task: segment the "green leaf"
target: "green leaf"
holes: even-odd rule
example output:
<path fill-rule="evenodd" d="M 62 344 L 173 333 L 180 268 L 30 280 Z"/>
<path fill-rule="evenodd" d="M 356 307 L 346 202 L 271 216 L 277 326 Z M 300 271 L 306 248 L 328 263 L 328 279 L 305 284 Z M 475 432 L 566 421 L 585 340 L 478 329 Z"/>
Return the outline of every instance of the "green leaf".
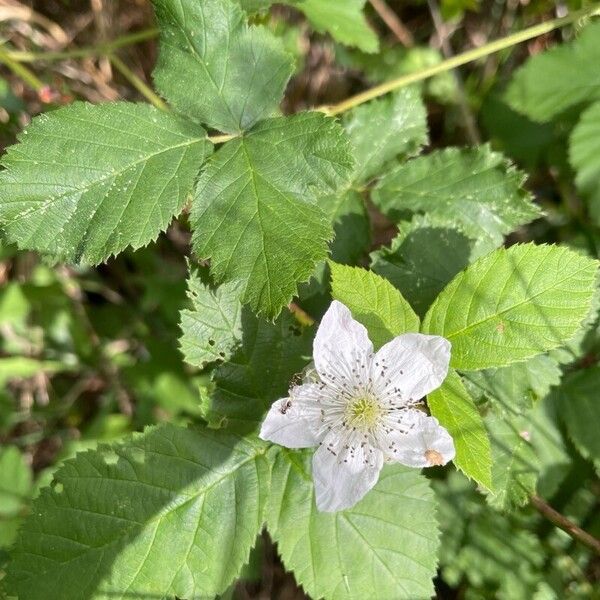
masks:
<path fill-rule="evenodd" d="M 356 264 L 368 250 L 371 240 L 369 219 L 363 197 L 357 192 L 351 189 L 347 189 L 335 195 L 328 195 L 319 198 L 319 205 L 333 224 L 335 237 L 330 245 L 331 257 L 337 262 L 348 264 Z"/>
<path fill-rule="evenodd" d="M 474 242 L 457 229 L 447 226 L 444 222 L 424 216 L 417 215 L 409 222 L 403 221 L 398 225 L 399 233 L 393 240 L 389 248 L 384 247 L 371 254 L 372 263 L 371 269 L 384 277 L 397 287 L 419 315 L 423 316 L 433 301 L 456 274 L 465 268 L 472 258 Z"/>
<path fill-rule="evenodd" d="M 192 189 L 195 177 L 211 149 L 203 129 L 150 106 L 120 102 L 95 105 L 77 103 L 37 117 L 20 137 L 20 143 L 10 148 L 1 161 L 6 171 L 0 172 L 0 222 L 8 239 L 20 247 L 51 254 L 59 259 L 97 264 L 130 246 L 136 249 L 153 241 L 183 207 Z"/>
<path fill-rule="evenodd" d="M 157 18 L 161 32 L 160 54 L 154 77 L 157 89 L 179 112 L 220 131 L 234 133 L 249 129 L 260 120 L 274 115 L 293 70 L 292 59 L 285 52 L 281 41 L 263 27 L 247 27 L 244 13 L 238 4 L 229 0 L 154 0 Z"/>
<path fill-rule="evenodd" d="M 450 371 L 442 386 L 427 396 L 427 403 L 431 413 L 450 433 L 454 441 L 456 450 L 455 465 L 468 476 L 487 489 L 492 489 L 491 458 L 490 441 L 483 421 L 472 399 L 455 371 Z"/>
<path fill-rule="evenodd" d="M 193 243 L 195 251 L 200 258 L 211 258 L 211 270 L 218 282 L 240 280 L 243 303 L 249 303 L 253 310 L 275 317 L 296 292 L 298 283 L 309 278 L 317 262 L 327 255 L 327 242 L 332 236 L 332 225 L 317 202 L 316 194 L 333 193 L 348 175 L 352 166 L 348 143 L 340 126 L 320 113 L 303 113 L 291 117 L 274 119 L 261 123 L 249 134 L 226 143 L 213 157 L 199 180 L 192 209 Z"/>
<path fill-rule="evenodd" d="M 564 247 L 527 244 L 500 249 L 478 260 L 452 280 L 429 309 L 423 324 L 423 331 L 444 336 L 452 342 L 451 366 L 460 370 L 476 370 L 503 366 L 524 360 L 563 344 L 576 332 L 589 310 L 594 290 L 597 262 Z"/>
<path fill-rule="evenodd" d="M 535 489 L 539 468 L 538 460 L 533 448 L 528 440 L 530 436 L 530 421 L 525 415 L 501 416 L 491 413 L 485 419 L 492 445 L 492 477 L 493 491 L 488 498 L 491 505 L 502 510 L 507 510 L 526 504 Z"/>
<path fill-rule="evenodd" d="M 226 283 L 214 290 L 208 285 L 203 283 L 197 270 L 192 268 L 188 280 L 188 295 L 193 305 L 193 310 L 186 309 L 181 311 L 181 329 L 180 346 L 186 362 L 201 369 L 211 362 L 225 360 L 229 358 L 241 339 L 242 332 L 241 328 L 242 322 L 241 316 L 242 308 L 240 301 L 240 285 L 236 282 Z"/>
<path fill-rule="evenodd" d="M 598 384 L 600 380 L 600 367 L 594 367 L 579 371 L 566 378 L 559 391 L 557 409 L 565 424 L 569 436 L 582 456 L 594 462 L 596 468 L 600 470 L 600 439 L 598 435 L 598 424 L 600 420 L 600 400 L 598 396 Z"/>
<path fill-rule="evenodd" d="M 597 66 L 600 61 L 600 23 L 592 23 L 583 29 L 579 37 L 571 44 L 560 46 L 530 58 L 515 74 L 507 92 L 507 99 L 513 108 L 535 120 L 543 122 L 551 120 L 568 109 L 600 98 L 600 73 Z"/>
<path fill-rule="evenodd" d="M 264 507 L 269 484 L 269 467 L 262 444 L 221 432 L 180 428 L 165 424 L 123 443 L 80 454 L 56 471 L 53 487 L 44 489 L 33 504 L 32 513 L 20 531 L 9 572 L 11 587 L 21 598 L 48 600 L 165 597 L 195 598 L 220 594 L 239 573 L 262 526 Z"/>
<path fill-rule="evenodd" d="M 204 393 L 204 409 L 208 420 L 213 424 L 228 425 L 242 431 L 253 430 L 262 419 L 264 414 L 275 400 L 286 397 L 293 378 L 304 370 L 312 354 L 312 328 L 301 328 L 289 311 L 284 313 L 273 323 L 257 318 L 248 311 L 242 311 L 242 344 L 229 361 L 220 366 L 214 373 L 212 385 Z"/>
<path fill-rule="evenodd" d="M 529 194 L 523 189 L 524 175 L 513 167 L 501 154 L 494 152 L 487 146 L 466 149 L 452 148 L 436 151 L 403 164 L 382 178 L 373 194 L 373 201 L 392 218 L 397 218 L 403 212 L 421 212 L 443 219 L 459 228 L 468 236 L 483 243 L 488 251 L 502 244 L 504 235 L 540 216 L 540 209 L 532 203 Z"/>
<path fill-rule="evenodd" d="M 381 174 L 384 166 L 398 156 L 405 157 L 416 155 L 428 139 L 426 110 L 421 99 L 420 90 L 415 87 L 402 89 L 382 99 L 370 102 L 354 109 L 343 118 L 343 125 L 351 141 L 356 162 L 356 168 L 352 179 L 356 184 L 365 184 L 374 177 Z"/>
<path fill-rule="evenodd" d="M 328 33 L 337 41 L 345 45 L 354 46 L 367 53 L 376 53 L 379 48 L 379 42 L 376 34 L 366 21 L 363 11 L 366 0 L 345 0 L 341 2 L 337 0 L 283 0 L 287 4 L 291 4 L 304 13 L 315 30 L 322 33 Z"/>
<path fill-rule="evenodd" d="M 571 135 L 569 152 L 571 164 L 576 172 L 576 183 L 579 190 L 588 197 L 590 204 L 590 211 L 596 222 L 600 224 L 600 102 L 597 102 L 584 112 L 580 120 Z"/>
<path fill-rule="evenodd" d="M 321 513 L 316 511 L 310 467 L 311 452 L 294 452 L 283 449 L 276 456 L 273 471 L 272 489 L 267 510 L 267 528 L 276 542 L 286 568 L 293 571 L 296 580 L 311 597 L 335 600 L 373 598 L 375 591 L 378 598 L 408 599 L 429 598 L 434 594 L 432 579 L 436 571 L 438 536 L 433 495 L 426 478 L 416 470 L 397 465 L 386 466 L 377 485 L 352 509 L 334 513 Z"/>
<path fill-rule="evenodd" d="M 375 273 L 360 268 L 341 265 L 331 262 L 332 284 L 332 296 L 347 306 L 352 313 L 354 318 L 365 326 L 375 347 L 379 347 L 402 333 L 419 331 L 420 320 L 398 290 L 393 287 L 390 282 Z"/>
<path fill-rule="evenodd" d="M 31 470 L 18 448 L 14 446 L 6 446 L 0 449 L 0 548 L 10 546 L 13 542 L 28 506 L 32 492 L 32 475 Z"/>
<path fill-rule="evenodd" d="M 496 403 L 496 408 L 505 411 L 511 411 L 530 408 L 549 393 L 552 386 L 559 384 L 562 372 L 557 362 L 547 355 L 538 355 L 522 363 L 516 363 L 505 367 L 466 373 L 466 377 L 480 389 L 489 398 Z"/>

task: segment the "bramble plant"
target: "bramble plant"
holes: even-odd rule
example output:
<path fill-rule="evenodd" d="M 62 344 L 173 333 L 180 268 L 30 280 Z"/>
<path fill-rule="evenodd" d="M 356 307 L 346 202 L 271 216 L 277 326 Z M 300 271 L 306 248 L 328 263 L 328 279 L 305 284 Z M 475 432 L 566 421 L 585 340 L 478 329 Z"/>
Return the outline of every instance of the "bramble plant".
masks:
<path fill-rule="evenodd" d="M 438 567 L 447 582 L 487 582 L 504 598 L 560 598 L 563 583 L 533 577 L 543 566 L 534 557 L 542 543 L 524 530 L 529 503 L 581 542 L 598 550 L 598 540 L 553 511 L 540 497 L 558 490 L 575 453 L 599 469 L 597 368 L 574 369 L 592 350 L 597 331 L 597 255 L 577 244 L 537 243 L 509 235 L 547 214 L 526 187 L 526 174 L 488 143 L 462 147 L 428 148 L 427 112 L 420 81 L 567 24 L 582 24 L 574 40 L 529 59 L 510 81 L 504 107 L 537 131 L 560 121 L 577 190 L 597 225 L 600 220 L 600 24 L 590 18 L 599 10 L 593 6 L 379 85 L 339 103 L 283 116 L 279 108 L 296 65 L 284 39 L 267 23 L 268 0 L 153 0 L 159 34 L 159 53 L 147 104 L 122 101 L 94 104 L 78 101 L 36 117 L 3 156 L 0 177 L 0 223 L 5 243 L 40 254 L 47 264 L 88 268 L 155 242 L 176 218 L 190 226 L 191 238 L 186 305 L 170 307 L 168 285 L 155 291 L 179 322 L 179 348 L 191 371 L 163 382 L 145 373 L 147 387 L 164 386 L 187 415 L 75 454 L 52 473 L 27 512 L 19 502 L 33 495 L 31 477 L 15 446 L 0 450 L 0 518 L 12 525 L 0 544 L 9 547 L 7 573 L 0 586 L 20 600 L 210 598 L 231 592 L 264 529 L 275 543 L 284 566 L 311 598 L 406 600 L 432 597 Z M 378 50 L 379 40 L 363 16 L 364 0 L 289 0 L 315 29 L 363 52 L 357 62 Z M 505 534 L 512 549 L 502 568 L 477 555 L 477 543 L 497 554 Z M 373 215 L 397 226 L 392 240 L 371 241 Z M 574 518 L 594 514 L 590 498 L 573 509 Z M 549 545 L 566 554 L 566 534 Z M 70 282 L 58 279 L 68 297 L 78 298 Z M 40 367 L 19 362 L 26 378 Z M 507 132 L 503 146 L 510 155 L 511 139 Z M 68 369 L 50 361 L 44 369 Z"/>

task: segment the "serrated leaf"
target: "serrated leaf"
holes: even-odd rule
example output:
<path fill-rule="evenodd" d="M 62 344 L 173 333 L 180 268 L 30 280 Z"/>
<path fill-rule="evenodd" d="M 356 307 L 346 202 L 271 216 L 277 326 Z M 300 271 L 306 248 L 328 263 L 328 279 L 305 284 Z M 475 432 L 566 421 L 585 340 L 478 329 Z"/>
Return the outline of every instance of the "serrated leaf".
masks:
<path fill-rule="evenodd" d="M 381 346 L 402 333 L 419 331 L 420 320 L 398 290 L 393 287 L 387 280 L 372 272 L 361 268 L 346 266 L 331 262 L 330 265 L 332 277 L 332 296 L 347 306 L 355 319 L 362 323 L 367 329 L 371 340 L 376 348 Z"/>
<path fill-rule="evenodd" d="M 389 247 L 384 247 L 371 254 L 372 270 L 389 280 L 404 296 L 419 315 L 423 316 L 433 301 L 454 276 L 468 265 L 472 257 L 474 242 L 459 230 L 425 216 L 416 215 L 410 222 L 401 222 L 398 227 L 399 231 Z"/>
<path fill-rule="evenodd" d="M 515 74 L 507 92 L 507 99 L 513 108 L 538 121 L 548 121 L 570 108 L 594 100 L 600 99 L 600 73 L 597 66 L 600 61 L 600 23 L 590 23 L 574 42 L 554 48 L 531 58 Z"/>
<path fill-rule="evenodd" d="M 283 0 L 287 4 L 291 4 L 304 13 L 315 30 L 322 33 L 328 33 L 337 41 L 345 45 L 354 46 L 367 53 L 376 53 L 379 48 L 379 42 L 376 34 L 366 21 L 363 11 L 366 0 L 345 0 L 341 2 L 337 0 Z"/>
<path fill-rule="evenodd" d="M 590 309 L 598 263 L 565 247 L 525 244 L 500 249 L 478 260 L 454 278 L 438 297 L 427 313 L 423 323 L 422 331 L 444 336 L 452 342 L 451 366 L 460 370 L 476 370 L 503 366 L 524 360 L 565 343 L 578 329 Z"/>
<path fill-rule="evenodd" d="M 576 183 L 579 190 L 588 197 L 590 211 L 596 222 L 600 222 L 600 102 L 597 102 L 584 112 L 579 122 L 571 134 L 569 150 L 570 162 L 576 172 Z"/>
<path fill-rule="evenodd" d="M 532 203 L 529 194 L 523 189 L 524 175 L 513 167 L 501 154 L 494 152 L 487 146 L 466 149 L 448 148 L 412 160 L 399 166 L 382 178 L 373 193 L 373 201 L 392 218 L 397 218 L 402 212 L 425 213 L 434 217 L 441 218 L 459 228 L 468 236 L 485 244 L 488 251 L 502 244 L 504 235 L 540 216 L 540 209 Z"/>
<path fill-rule="evenodd" d="M 253 430 L 262 419 L 264 414 L 275 400 L 285 397 L 294 376 L 302 372 L 310 360 L 312 352 L 312 332 L 310 328 L 302 328 L 289 312 L 284 313 L 273 323 L 254 317 L 249 311 L 242 311 L 242 343 L 231 359 L 222 365 L 214 372 L 212 386 L 205 394 L 205 407 L 209 421 L 236 427 L 240 430 Z"/>
<path fill-rule="evenodd" d="M 165 597 L 197 598 L 221 593 L 236 576 L 247 559 L 263 521 L 263 510 L 269 484 L 269 467 L 262 444 L 225 433 L 163 425 L 123 443 L 80 454 L 56 471 L 53 488 L 45 488 L 34 502 L 32 513 L 20 531 L 9 572 L 11 587 L 21 598 L 51 600 Z"/>
<path fill-rule="evenodd" d="M 291 117 L 266 120 L 244 137 L 228 142 L 212 157 L 199 181 L 192 209 L 193 245 L 198 257 L 211 259 L 211 272 L 219 282 L 239 280 L 242 286 L 242 302 L 250 304 L 253 310 L 274 317 L 296 292 L 298 283 L 309 278 L 317 262 L 326 256 L 327 242 L 332 236 L 331 223 L 317 202 L 316 194 L 333 193 L 349 174 L 352 164 L 347 142 L 340 126 L 320 113 L 303 113 Z"/>
<path fill-rule="evenodd" d="M 557 361 L 547 355 L 540 355 L 530 359 L 525 362 L 513 364 L 505 367 L 466 373 L 466 377 L 480 389 L 489 398 L 495 403 L 497 408 L 503 411 L 510 411 L 528 409 L 548 394 L 552 386 L 559 384 L 562 373 Z"/>
<path fill-rule="evenodd" d="M 398 156 L 407 157 L 418 153 L 422 146 L 426 144 L 428 139 L 426 110 L 421 99 L 420 90 L 415 87 L 402 89 L 382 99 L 370 102 L 354 109 L 344 117 L 343 124 L 352 144 L 356 166 L 352 179 L 358 185 L 369 182 L 374 176 L 380 175 L 384 166 Z"/>
<path fill-rule="evenodd" d="M 154 240 L 181 210 L 192 190 L 194 180 L 211 147 L 202 128 L 147 105 L 119 102 L 96 105 L 77 103 L 37 117 L 20 137 L 20 143 L 10 148 L 1 161 L 6 170 L 0 173 L 0 222 L 8 239 L 23 249 L 36 250 L 67 261 L 97 264 L 129 247 L 139 248 Z"/>
<path fill-rule="evenodd" d="M 242 307 L 240 301 L 240 285 L 236 282 L 226 283 L 213 290 L 201 280 L 196 270 L 191 269 L 188 281 L 188 294 L 193 306 L 193 310 L 185 309 L 181 311 L 181 328 L 180 347 L 186 362 L 201 369 L 210 362 L 228 359 L 242 338 Z"/>
<path fill-rule="evenodd" d="M 282 449 L 276 456 L 273 470 L 272 489 L 267 510 L 267 529 L 276 542 L 286 568 L 292 570 L 297 581 L 311 597 L 336 600 L 372 598 L 376 591 L 376 597 L 412 600 L 430 598 L 434 592 L 432 579 L 437 569 L 438 529 L 432 492 L 426 479 L 418 471 L 398 465 L 387 466 L 375 487 L 354 508 L 336 513 L 321 513 L 316 511 L 310 467 L 311 452 L 295 452 Z"/>
<path fill-rule="evenodd" d="M 487 489 L 492 489 L 491 454 L 490 441 L 483 421 L 472 399 L 455 371 L 450 371 L 442 386 L 427 396 L 427 403 L 430 411 L 449 432 L 453 438 L 456 450 L 455 465 L 468 476 Z"/>
<path fill-rule="evenodd" d="M 536 483 L 539 470 L 539 463 L 533 448 L 527 439 L 530 435 L 530 424 L 527 416 L 517 414 L 510 417 L 490 413 L 485 420 L 492 446 L 492 479 L 493 491 L 487 498 L 493 507 L 503 510 L 509 510 L 527 503 L 530 497 L 535 491 Z"/>
<path fill-rule="evenodd" d="M 282 42 L 263 27 L 248 27 L 241 7 L 235 2 L 226 0 L 153 0 L 161 33 L 161 43 L 158 63 L 153 75 L 158 91 L 180 112 L 221 132 L 236 133 L 249 129 L 260 120 L 273 115 L 282 97 L 293 68 L 292 59 L 285 51 Z"/>
<path fill-rule="evenodd" d="M 556 408 L 565 425 L 569 436 L 582 456 L 594 462 L 596 468 L 600 471 L 600 438 L 598 434 L 598 424 L 600 420 L 600 400 L 598 396 L 598 385 L 600 381 L 600 367 L 594 367 L 579 371 L 566 378 L 559 391 Z"/>
<path fill-rule="evenodd" d="M 369 219 L 363 198 L 359 193 L 351 189 L 347 189 L 335 195 L 323 196 L 319 198 L 319 206 L 327 215 L 334 228 L 334 238 L 330 245 L 331 257 L 337 262 L 348 264 L 355 264 L 367 251 L 371 240 Z"/>

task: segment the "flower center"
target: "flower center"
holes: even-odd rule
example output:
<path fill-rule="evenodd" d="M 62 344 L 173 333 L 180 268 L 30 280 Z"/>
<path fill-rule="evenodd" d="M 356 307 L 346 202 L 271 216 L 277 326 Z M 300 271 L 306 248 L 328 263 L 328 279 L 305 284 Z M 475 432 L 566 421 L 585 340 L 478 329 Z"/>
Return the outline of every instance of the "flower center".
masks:
<path fill-rule="evenodd" d="M 349 403 L 346 413 L 346 420 L 350 426 L 365 429 L 370 429 L 378 423 L 382 411 L 379 403 L 375 397 L 367 395 L 356 398 Z"/>

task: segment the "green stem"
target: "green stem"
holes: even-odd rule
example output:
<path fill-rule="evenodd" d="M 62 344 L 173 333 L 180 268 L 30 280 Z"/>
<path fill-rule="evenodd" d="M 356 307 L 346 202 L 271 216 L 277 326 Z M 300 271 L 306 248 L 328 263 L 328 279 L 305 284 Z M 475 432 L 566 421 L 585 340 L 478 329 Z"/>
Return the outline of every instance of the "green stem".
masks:
<path fill-rule="evenodd" d="M 95 46 L 80 48 L 67 51 L 55 52 L 45 52 L 37 53 L 33 52 L 11 51 L 6 52 L 15 62 L 55 61 L 94 56 L 110 55 L 117 49 L 151 39 L 156 38 L 159 32 L 158 29 L 149 29 L 120 37 L 115 40 Z"/>
<path fill-rule="evenodd" d="M 119 57 L 114 54 L 109 55 L 109 59 L 113 65 L 134 88 L 140 92 L 152 105 L 161 110 L 168 111 L 169 109 L 165 102 L 124 63 Z"/>
<path fill-rule="evenodd" d="M 30 87 L 37 92 L 41 91 L 46 85 L 31 71 L 26 67 L 15 60 L 14 59 L 9 52 L 0 47 L 0 62 L 6 65 L 15 75 L 21 79 Z"/>
<path fill-rule="evenodd" d="M 317 109 L 331 116 L 339 114 L 393 91 L 426 79 L 497 52 L 575 22 L 580 19 L 600 14 L 600 5 L 595 5 L 572 13 L 564 17 L 551 20 L 531 27 L 501 39 L 452 57 L 436 65 L 414 73 L 408 74 L 374 87 L 334 105 L 324 106 Z"/>

